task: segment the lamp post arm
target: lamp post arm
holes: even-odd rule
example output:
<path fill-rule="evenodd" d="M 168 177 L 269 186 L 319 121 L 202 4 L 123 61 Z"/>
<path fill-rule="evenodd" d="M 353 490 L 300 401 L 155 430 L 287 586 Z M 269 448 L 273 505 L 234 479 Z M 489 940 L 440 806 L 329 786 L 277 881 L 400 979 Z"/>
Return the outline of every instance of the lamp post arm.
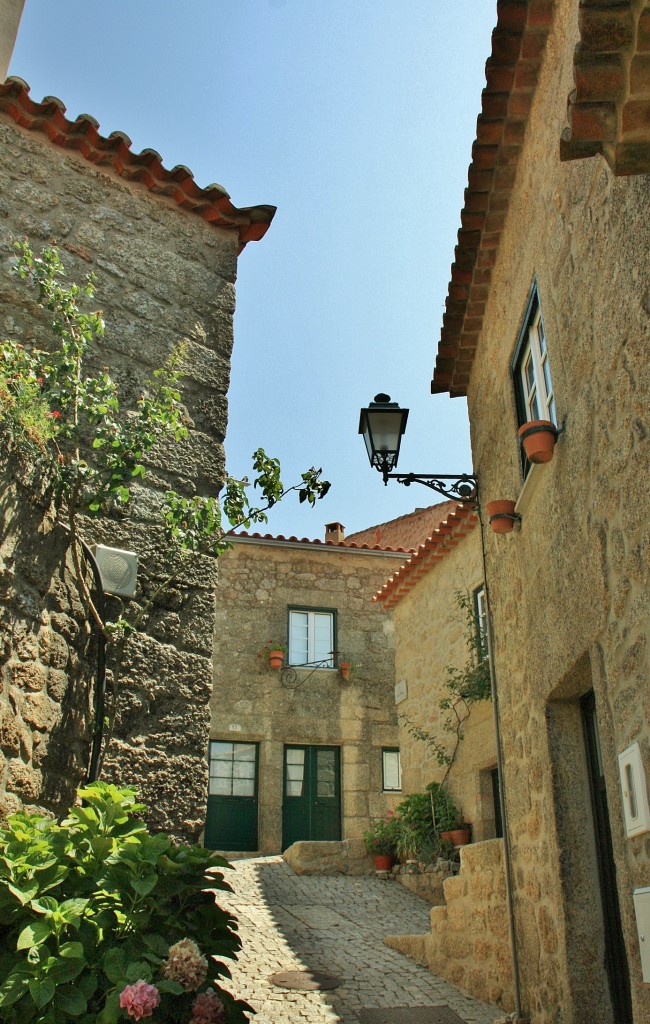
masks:
<path fill-rule="evenodd" d="M 390 478 L 409 487 L 413 483 L 419 483 L 435 491 L 448 499 L 468 504 L 476 504 L 478 495 L 478 481 L 476 476 L 468 474 L 429 474 L 407 473 L 391 473 L 384 471 L 382 475 L 385 485 Z"/>

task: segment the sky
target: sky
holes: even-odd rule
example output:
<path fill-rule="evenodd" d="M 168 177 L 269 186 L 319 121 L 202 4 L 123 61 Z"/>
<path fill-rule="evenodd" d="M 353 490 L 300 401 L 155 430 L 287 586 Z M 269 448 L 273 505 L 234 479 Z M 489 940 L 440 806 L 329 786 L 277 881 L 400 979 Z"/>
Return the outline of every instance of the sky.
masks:
<path fill-rule="evenodd" d="M 443 499 L 420 485 L 383 484 L 379 473 L 370 469 L 359 429 L 359 410 L 381 391 L 411 410 L 398 469 L 422 473 L 472 472 L 465 401 L 429 393 L 447 290 L 496 11 L 495 1 L 391 0 L 185 0 L 184 4 L 146 0 L 27 0 L 10 72 L 28 81 L 35 102 L 51 94 L 64 101 L 69 119 L 87 112 L 99 121 L 102 134 L 123 130 L 133 141 L 133 151 L 156 148 L 165 166 L 188 165 L 200 187 L 216 181 L 227 189 L 236 207 L 271 203 L 279 209 L 264 239 L 248 245 L 239 259 L 226 455 L 233 476 L 250 475 L 250 454 L 260 446 L 282 462 L 284 484 L 296 483 L 302 471 L 315 464 L 332 484 L 329 495 L 310 510 L 291 496 L 274 509 L 263 532 L 322 539 L 326 522 L 341 521 L 349 534 Z"/>

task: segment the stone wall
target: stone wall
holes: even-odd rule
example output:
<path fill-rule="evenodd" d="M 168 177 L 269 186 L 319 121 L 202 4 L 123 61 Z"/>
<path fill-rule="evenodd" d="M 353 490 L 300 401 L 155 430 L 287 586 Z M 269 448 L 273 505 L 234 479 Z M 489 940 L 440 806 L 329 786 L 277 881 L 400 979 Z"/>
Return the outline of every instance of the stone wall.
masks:
<path fill-rule="evenodd" d="M 163 492 L 170 484 L 185 494 L 216 491 L 223 477 L 227 404 L 238 233 L 215 226 L 180 209 L 176 203 L 94 167 L 73 151 L 53 147 L 42 134 L 23 132 L 5 115 L 0 116 L 0 331 L 3 336 L 41 345 L 48 332 L 31 293 L 8 273 L 14 239 L 28 238 L 34 248 L 55 240 L 72 281 L 92 270 L 107 326 L 97 362 L 108 365 L 129 400 L 137 397 L 143 378 L 162 363 L 179 341 L 187 345 L 185 396 L 192 427 L 189 441 L 153 452 L 145 488 L 138 488 L 128 518 L 98 522 L 88 533 L 90 539 L 138 552 L 140 559 L 138 602 L 149 594 L 168 572 L 169 560 L 155 516 Z M 128 643 L 121 667 L 119 716 L 104 768 L 107 777 L 121 784 L 134 784 L 150 808 L 151 824 L 194 839 L 203 824 L 207 776 L 206 756 L 212 671 L 213 592 L 216 579 L 214 560 L 200 559 L 189 565 L 181 580 L 157 601 L 146 632 Z M 68 574 L 62 575 L 64 541 L 57 530 L 46 543 L 38 538 L 39 519 L 17 491 L 5 491 L 1 553 L 6 567 L 17 566 L 11 585 L 2 592 L 4 656 L 2 707 L 4 717 L 2 793 L 10 807 L 19 799 L 58 808 L 57 785 L 42 777 L 44 763 L 31 748 L 42 735 L 49 735 L 48 756 L 54 758 L 54 741 L 75 747 L 71 786 L 82 776 L 87 747 L 90 680 L 78 662 L 91 641 Z M 36 722 L 24 710 L 38 701 L 48 705 Z M 51 559 L 41 563 L 42 549 L 52 544 Z M 34 727 L 32 745 L 22 726 Z M 40 681 L 44 664 L 49 674 L 45 686 Z"/>
<path fill-rule="evenodd" d="M 650 254 L 648 244 L 649 176 L 615 178 L 601 157 L 561 165 L 557 150 L 572 80 L 572 54 L 578 38 L 578 4 L 565 0 L 558 4 L 532 106 L 506 224 L 495 261 L 484 321 L 468 393 L 474 461 L 483 501 L 520 498 L 521 531 L 488 540 L 487 560 L 504 746 L 507 807 L 512 842 L 516 912 L 525 1005 L 534 1021 L 611 1022 L 610 998 L 604 968 L 604 930 L 579 702 L 587 691 L 594 690 L 624 937 L 631 979 L 635 1022 L 650 1022 L 650 989 L 642 983 L 632 891 L 649 883 L 650 836 L 626 839 L 616 756 L 636 740 L 641 746 L 647 779 L 650 773 L 650 727 L 647 487 L 649 422 Z M 523 489 L 510 364 L 533 278 L 537 278 L 559 420 L 565 426 L 550 464 L 534 467 Z"/>
<path fill-rule="evenodd" d="M 441 548 L 442 555 L 400 599 L 392 612 L 395 634 L 396 679 L 406 682 L 406 696 L 398 705 L 404 793 L 420 792 L 429 782 L 442 780 L 446 767 L 438 765 L 433 747 L 409 731 L 409 724 L 431 735 L 451 755 L 455 746 L 455 736 L 443 727 L 449 713 L 440 710 L 439 701 L 449 696 L 447 666 L 464 667 L 468 657 L 465 637 L 467 626 L 466 612 L 458 605 L 458 592 L 470 598 L 482 582 L 480 531 L 476 526 L 455 545 Z M 463 731 L 465 737 L 458 745 L 446 783 L 465 820 L 472 822 L 474 839 L 492 838 L 495 834 L 495 819 L 489 771 L 497 765 L 491 700 L 473 703 Z"/>
<path fill-rule="evenodd" d="M 401 794 L 382 794 L 381 747 L 397 747 L 398 737 L 394 700 L 394 656 L 392 627 L 385 613 L 369 600 L 404 557 L 387 552 L 354 550 L 339 545 L 239 540 L 221 557 L 217 599 L 211 739 L 260 742 L 259 848 L 266 854 L 280 851 L 282 838 L 282 784 L 284 744 L 333 745 L 341 747 L 342 803 L 342 840 L 359 838 L 371 819 L 383 815 L 400 801 Z M 270 637 L 281 641 L 287 637 L 287 606 L 336 609 L 338 652 L 360 665 L 352 680 L 344 683 L 336 669 L 298 670 L 300 686 L 284 686 L 281 673 L 262 664 L 256 655 Z"/>

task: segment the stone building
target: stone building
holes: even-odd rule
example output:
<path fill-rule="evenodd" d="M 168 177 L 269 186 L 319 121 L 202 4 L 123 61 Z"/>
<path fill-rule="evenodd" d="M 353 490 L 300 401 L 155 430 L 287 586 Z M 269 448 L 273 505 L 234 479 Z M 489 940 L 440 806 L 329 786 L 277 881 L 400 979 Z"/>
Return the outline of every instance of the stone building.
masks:
<path fill-rule="evenodd" d="M 390 613 L 394 629 L 396 689 L 403 792 L 407 794 L 423 791 L 428 783 L 444 781 L 465 821 L 471 822 L 473 842 L 500 836 L 496 755 L 492 701 L 457 702 L 457 715 L 439 704 L 450 697 L 448 668 L 461 670 L 473 660 L 474 651 L 468 649 L 467 632 L 475 623 L 478 637 L 482 629 L 484 590 L 480 531 L 475 510 L 452 501 L 443 503 L 443 519 L 423 544 L 385 583 L 373 599 Z M 440 763 L 436 750 L 452 760 L 450 764 Z"/>
<path fill-rule="evenodd" d="M 650 1022 L 650 949 L 647 930 L 650 875 L 650 819 L 647 796 L 650 767 L 650 689 L 648 685 L 648 498 L 650 255 L 650 9 L 645 2 L 530 1 L 500 2 L 464 204 L 432 390 L 468 398 L 474 466 L 479 480 L 480 514 L 487 528 L 486 503 L 499 498 L 516 502 L 515 530 L 486 538 L 486 577 L 500 714 L 511 884 L 518 957 L 519 1008 L 534 1022 L 609 1024 Z M 561 429 L 551 462 L 530 465 L 522 457 L 516 434 L 520 423 L 549 418 Z"/>
<path fill-rule="evenodd" d="M 271 222 L 273 207 L 236 210 L 222 186 L 199 187 L 186 167 L 165 168 L 155 150 L 133 153 L 129 139 L 118 131 L 105 138 L 91 116 L 69 120 L 59 99 L 32 100 L 25 82 L 12 77 L 0 86 L 0 294 L 2 336 L 40 345 L 48 330 L 31 293 L 8 272 L 15 239 L 28 238 L 34 249 L 55 240 L 72 281 L 93 271 L 107 327 L 100 355 L 129 398 L 139 395 L 142 379 L 165 361 L 173 346 L 182 341 L 186 347 L 184 398 L 192 428 L 188 442 L 153 452 L 144 487 L 137 488 L 128 518 L 98 521 L 86 539 L 137 552 L 140 562 L 137 601 L 151 594 L 168 569 L 168 556 L 155 515 L 165 489 L 171 485 L 184 494 L 214 493 L 222 483 L 237 257 L 248 241 L 261 238 Z M 44 534 L 44 515 L 12 463 L 3 458 L 0 615 L 2 626 L 2 688 L 0 692 L 0 799 L 4 811 L 38 803 L 61 810 L 86 774 L 97 644 L 66 567 L 67 537 L 58 530 Z M 123 784 L 134 784 L 149 807 L 152 824 L 186 838 L 196 838 L 204 824 L 214 621 L 215 562 L 209 558 L 194 559 L 177 584 L 157 600 L 146 630 L 128 641 L 121 669 L 119 714 L 103 773 Z"/>
<path fill-rule="evenodd" d="M 401 535 L 410 546 L 420 541 L 431 513 L 423 511 L 345 539 L 339 523 L 329 526 L 325 543 L 281 537 L 240 535 L 233 538 L 233 547 L 220 558 L 214 655 L 214 683 L 210 740 L 210 791 L 205 838 L 206 845 L 227 851 L 252 850 L 275 853 L 300 840 L 358 839 L 372 820 L 400 803 L 399 748 L 394 690 L 395 678 L 393 631 L 388 615 L 370 598 L 405 557 L 405 548 L 396 544 Z M 284 669 L 271 669 L 263 651 L 271 640 L 288 646 Z M 376 543 L 376 531 L 391 537 L 395 547 Z M 352 678 L 342 678 L 341 662 L 353 662 Z"/>

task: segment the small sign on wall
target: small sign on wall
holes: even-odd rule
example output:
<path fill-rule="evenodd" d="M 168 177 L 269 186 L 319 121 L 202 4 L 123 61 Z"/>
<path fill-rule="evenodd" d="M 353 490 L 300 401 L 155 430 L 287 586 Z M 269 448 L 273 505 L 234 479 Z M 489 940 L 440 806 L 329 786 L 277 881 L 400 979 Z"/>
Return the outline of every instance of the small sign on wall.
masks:
<path fill-rule="evenodd" d="M 626 833 L 628 837 L 635 836 L 650 830 L 650 808 L 648 804 L 648 798 L 645 774 L 639 743 L 635 742 L 624 751 L 618 755 L 621 787 L 622 791 Z"/>
<path fill-rule="evenodd" d="M 394 690 L 395 696 L 395 704 L 399 704 L 406 699 L 408 691 L 407 690 L 407 684 L 406 680 L 400 680 L 395 686 Z"/>
<path fill-rule="evenodd" d="M 237 724 L 229 724 L 228 729 L 232 732 L 240 732 L 243 730 L 242 729 L 241 725 Z"/>

